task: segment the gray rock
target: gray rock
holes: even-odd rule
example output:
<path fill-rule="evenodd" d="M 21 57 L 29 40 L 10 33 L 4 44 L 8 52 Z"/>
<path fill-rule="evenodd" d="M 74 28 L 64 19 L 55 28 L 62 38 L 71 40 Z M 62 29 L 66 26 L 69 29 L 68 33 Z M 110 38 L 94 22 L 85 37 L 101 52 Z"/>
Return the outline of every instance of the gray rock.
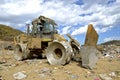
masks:
<path fill-rule="evenodd" d="M 118 51 L 116 52 L 120 54 L 120 47 L 118 47 L 114 50 Z"/>
<path fill-rule="evenodd" d="M 41 77 L 50 76 L 52 75 L 52 70 L 48 69 L 50 68 L 43 67 L 45 68 L 41 69 L 39 73 Z"/>
<path fill-rule="evenodd" d="M 103 80 L 111 80 L 113 79 L 106 74 L 99 74 L 100 78 Z"/>
<path fill-rule="evenodd" d="M 81 48 L 80 55 L 81 53 L 82 62 L 82 66 L 86 68 L 93 69 L 94 68 L 96 63 L 98 59 L 97 54 L 98 51 L 97 50 L 94 46 L 84 46 Z"/>
<path fill-rule="evenodd" d="M 40 75 L 39 73 L 40 77 L 45 77 L 46 75 L 41 73 Z"/>
<path fill-rule="evenodd" d="M 41 73 L 52 73 L 52 72 L 49 68 L 43 67 L 45 68 L 41 69 Z"/>
<path fill-rule="evenodd" d="M 79 76 L 77 75 L 71 75 L 70 78 L 74 79 L 78 79 Z"/>
<path fill-rule="evenodd" d="M 0 64 L 3 64 L 7 62 L 6 58 L 2 58 L 2 61 L 1 59 Z"/>
<path fill-rule="evenodd" d="M 25 74 L 23 70 L 22 72 L 18 72 L 14 74 L 13 75 L 14 79 L 22 79 L 28 76 L 26 75 Z"/>
<path fill-rule="evenodd" d="M 112 72 L 108 75 L 112 77 L 117 77 L 116 73 L 115 72 Z"/>
<path fill-rule="evenodd" d="M 70 75 L 71 73 L 71 72 L 67 70 L 64 72 Z"/>

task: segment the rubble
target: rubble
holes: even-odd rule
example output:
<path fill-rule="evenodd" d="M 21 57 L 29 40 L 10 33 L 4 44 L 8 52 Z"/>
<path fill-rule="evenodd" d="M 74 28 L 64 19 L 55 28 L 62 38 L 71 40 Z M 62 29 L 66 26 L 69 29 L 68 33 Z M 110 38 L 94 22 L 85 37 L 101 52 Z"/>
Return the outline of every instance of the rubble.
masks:
<path fill-rule="evenodd" d="M 68 75 L 72 74 L 71 71 L 66 70 L 65 73 L 70 74 Z"/>
<path fill-rule="evenodd" d="M 110 62 L 114 59 L 118 60 L 119 62 L 120 58 L 120 46 L 114 45 L 98 45 L 98 49 L 101 54 L 102 54 L 101 58 L 108 58 L 109 63 Z"/>
<path fill-rule="evenodd" d="M 24 62 L 30 65 L 31 64 L 41 64 L 42 62 L 42 60 L 34 59 L 30 60 L 25 60 Z"/>
<path fill-rule="evenodd" d="M 13 50 L 14 49 L 13 44 L 12 42 L 2 41 L 0 41 L 0 46 L 1 44 L 0 49 L 1 50 L 5 49 L 9 50 Z"/>
<path fill-rule="evenodd" d="M 106 74 L 99 74 L 100 78 L 103 80 L 114 80 Z"/>
<path fill-rule="evenodd" d="M 48 68 L 45 67 L 40 70 L 35 71 L 42 77 L 51 76 L 52 74 L 52 70 L 51 70 Z"/>
<path fill-rule="evenodd" d="M 20 71 L 22 72 L 18 72 L 14 74 L 13 75 L 14 79 L 23 79 L 27 77 L 27 74 L 26 76 L 25 71 Z"/>
<path fill-rule="evenodd" d="M 116 73 L 114 72 L 112 72 L 108 75 L 111 77 L 117 77 Z"/>
<path fill-rule="evenodd" d="M 8 61 L 4 58 L 2 58 L 2 61 L 1 59 L 0 64 L 3 64 L 7 62 Z"/>
<path fill-rule="evenodd" d="M 19 72 L 21 72 L 27 77 L 20 79 L 22 80 L 40 80 L 38 79 L 43 80 L 106 80 L 104 79 L 109 80 L 110 79 L 114 80 L 118 80 L 120 79 L 120 75 L 119 66 L 115 63 L 114 66 L 109 67 L 111 68 L 105 66 L 99 65 L 102 63 L 100 62 L 100 64 L 97 64 L 96 68 L 95 68 L 92 70 L 86 69 L 81 67 L 82 65 L 78 62 L 73 61 L 69 64 L 65 66 L 62 66 L 50 65 L 46 62 L 48 61 L 44 59 L 39 60 L 37 59 L 33 59 L 21 61 L 16 61 L 13 59 L 11 58 L 14 57 L 8 54 L 6 55 L 0 54 L 0 56 L 4 56 L 0 58 L 0 61 L 2 61 L 2 59 L 4 63 L 4 60 L 5 59 L 6 59 L 6 63 L 0 64 L 0 73 L 2 74 L 0 74 L 2 78 L 1 79 L 9 80 L 9 79 L 9 77 L 13 77 L 10 80 L 20 80 L 18 79 L 17 79 L 12 76 L 11 76 L 11 72 L 14 75 L 13 73 L 15 72 L 16 75 L 16 70 L 17 71 L 21 69 L 26 68 L 25 71 L 22 72 L 22 70 Z M 111 61 L 109 64 L 108 60 L 108 57 L 103 57 L 105 58 L 101 58 L 97 61 L 100 61 L 105 62 L 106 66 L 108 64 L 113 65 L 114 61 L 115 62 L 119 63 L 119 61 L 115 60 L 117 59 Z M 107 76 L 107 79 L 101 78 L 99 74 L 104 74 L 104 72 Z M 19 76 L 19 74 L 18 74 L 15 76 Z M 116 56 L 118 53 L 115 53 Z M 106 65 L 106 63 L 106 60 L 107 62 L 108 63 Z M 80 64 L 78 67 L 78 63 Z M 104 68 L 104 70 L 102 69 L 100 68 Z M 2 58 L 4 57 L 5 58 L 4 59 Z M 106 55 L 101 55 L 104 56 Z M 113 59 L 114 59 L 114 58 L 110 58 Z M 116 58 L 118 57 L 114 57 Z M 42 61 L 42 65 L 41 63 Z M 37 63 L 37 67 L 36 65 Z M 8 59 L 9 58 L 11 59 Z M 9 68 L 10 67 L 12 68 Z"/>
<path fill-rule="evenodd" d="M 69 77 L 72 79 L 78 79 L 79 77 L 80 76 L 74 74 Z"/>

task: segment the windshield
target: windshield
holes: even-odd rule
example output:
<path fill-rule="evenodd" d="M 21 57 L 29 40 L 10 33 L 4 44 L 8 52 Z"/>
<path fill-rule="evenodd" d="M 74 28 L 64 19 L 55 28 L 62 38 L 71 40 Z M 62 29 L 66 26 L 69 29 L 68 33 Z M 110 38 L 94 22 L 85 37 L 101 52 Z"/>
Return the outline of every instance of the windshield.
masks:
<path fill-rule="evenodd" d="M 54 26 L 52 24 L 46 23 L 45 24 L 44 31 L 46 32 L 50 32 L 54 30 Z"/>

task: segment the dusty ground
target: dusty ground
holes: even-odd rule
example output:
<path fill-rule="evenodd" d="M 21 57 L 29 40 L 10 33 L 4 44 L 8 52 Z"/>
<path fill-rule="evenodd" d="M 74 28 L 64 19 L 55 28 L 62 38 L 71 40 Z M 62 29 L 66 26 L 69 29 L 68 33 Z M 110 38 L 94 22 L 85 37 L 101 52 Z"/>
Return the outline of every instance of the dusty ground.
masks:
<path fill-rule="evenodd" d="M 96 66 L 95 69 L 91 70 L 83 68 L 82 67 L 80 62 L 71 61 L 70 63 L 64 66 L 54 66 L 49 64 L 46 59 L 33 59 L 29 60 L 19 61 L 14 60 L 13 55 L 13 51 L 0 50 L 0 80 L 17 80 L 12 76 L 16 73 L 21 72 L 25 74 L 27 76 L 21 80 L 102 80 L 99 75 L 102 74 L 106 74 L 114 80 L 120 80 L 120 58 L 116 57 L 110 58 L 102 58 L 102 55 L 98 61 Z M 115 73 L 115 75 L 110 75 L 111 73 Z M 109 80 L 111 79 L 107 79 L 105 80 Z"/>

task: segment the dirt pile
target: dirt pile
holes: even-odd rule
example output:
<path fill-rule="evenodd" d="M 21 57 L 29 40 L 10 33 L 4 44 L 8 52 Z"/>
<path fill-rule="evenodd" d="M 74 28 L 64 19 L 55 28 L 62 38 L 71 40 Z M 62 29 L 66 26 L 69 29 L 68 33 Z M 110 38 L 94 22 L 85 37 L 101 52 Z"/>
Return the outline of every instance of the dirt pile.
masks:
<path fill-rule="evenodd" d="M 112 57 L 110 58 L 117 57 L 118 56 L 119 58 L 120 52 L 120 46 L 114 45 L 100 45 L 99 44 L 98 49 L 103 56 L 106 57 Z"/>
<path fill-rule="evenodd" d="M 4 41 L 0 41 L 0 50 L 6 49 L 13 50 L 14 48 L 14 46 L 13 42 Z"/>

